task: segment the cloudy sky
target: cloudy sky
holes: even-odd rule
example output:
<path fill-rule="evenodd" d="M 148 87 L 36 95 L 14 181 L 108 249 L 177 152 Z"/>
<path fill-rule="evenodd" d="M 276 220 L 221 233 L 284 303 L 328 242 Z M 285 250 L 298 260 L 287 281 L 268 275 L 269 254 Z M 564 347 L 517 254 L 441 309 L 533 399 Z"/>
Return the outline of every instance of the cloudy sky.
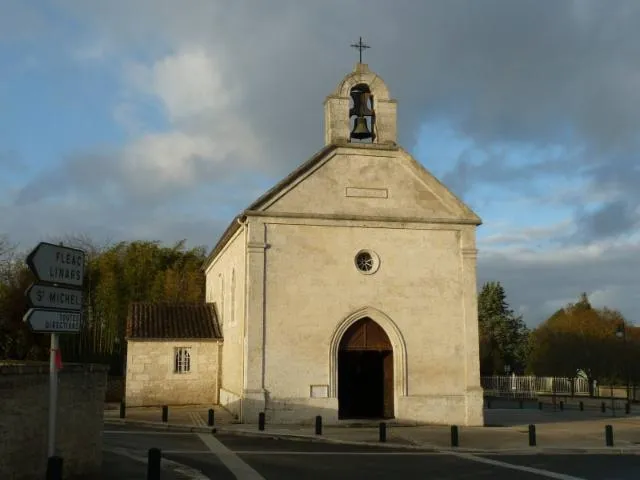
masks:
<path fill-rule="evenodd" d="M 640 323 L 640 27 L 640 1 L 503 0 L 461 1 L 369 0 L 365 1 L 125 0 L 0 0 L 0 231 L 25 248 L 55 236 L 84 233 L 100 240 L 156 239 L 171 242 L 186 237 L 191 245 L 212 245 L 230 218 L 266 189 L 323 146 L 323 99 L 353 67 L 358 53 L 348 46 L 362 36 L 372 48 L 365 52 L 365 62 L 385 80 L 399 104 L 399 142 L 476 211 L 485 223 L 479 230 L 479 281 L 498 280 L 506 286 L 509 302 L 532 326 L 586 290 L 595 305 L 618 308 L 631 321 Z"/>

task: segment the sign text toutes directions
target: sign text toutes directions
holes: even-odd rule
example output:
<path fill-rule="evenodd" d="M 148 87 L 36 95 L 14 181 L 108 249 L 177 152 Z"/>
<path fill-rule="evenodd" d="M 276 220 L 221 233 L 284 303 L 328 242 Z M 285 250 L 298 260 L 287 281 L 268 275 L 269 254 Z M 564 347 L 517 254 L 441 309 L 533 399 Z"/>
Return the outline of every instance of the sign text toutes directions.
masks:
<path fill-rule="evenodd" d="M 66 333 L 75 333 L 80 332 L 82 315 L 78 312 L 59 310 L 50 310 L 35 308 L 30 308 L 24 318 L 25 321 L 28 322 L 32 330 L 37 332 Z"/>

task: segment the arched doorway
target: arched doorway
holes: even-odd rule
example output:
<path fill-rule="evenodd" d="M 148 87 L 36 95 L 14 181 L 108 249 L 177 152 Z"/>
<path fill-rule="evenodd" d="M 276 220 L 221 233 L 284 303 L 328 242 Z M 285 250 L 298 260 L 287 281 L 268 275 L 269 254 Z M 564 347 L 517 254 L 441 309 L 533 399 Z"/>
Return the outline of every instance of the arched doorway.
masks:
<path fill-rule="evenodd" d="M 352 324 L 345 332 L 340 341 L 338 352 L 338 388 L 339 418 L 392 418 L 394 414 L 394 394 L 393 349 L 389 338 L 383 329 L 372 319 L 365 317 Z"/>

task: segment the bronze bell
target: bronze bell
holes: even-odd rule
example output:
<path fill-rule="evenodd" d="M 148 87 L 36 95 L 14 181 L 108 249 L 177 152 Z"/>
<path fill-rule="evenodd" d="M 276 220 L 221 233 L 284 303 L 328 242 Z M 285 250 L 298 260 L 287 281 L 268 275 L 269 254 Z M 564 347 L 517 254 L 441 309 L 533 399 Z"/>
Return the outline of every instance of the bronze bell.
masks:
<path fill-rule="evenodd" d="M 366 92 L 352 91 L 351 94 L 353 100 L 354 106 L 350 109 L 349 116 L 370 116 L 374 114 L 373 110 L 369 107 L 369 103 L 371 98 L 371 94 Z"/>
<path fill-rule="evenodd" d="M 354 127 L 351 133 L 351 138 L 362 139 L 372 138 L 372 134 L 369 130 L 366 119 L 362 116 L 358 116 L 354 124 Z"/>

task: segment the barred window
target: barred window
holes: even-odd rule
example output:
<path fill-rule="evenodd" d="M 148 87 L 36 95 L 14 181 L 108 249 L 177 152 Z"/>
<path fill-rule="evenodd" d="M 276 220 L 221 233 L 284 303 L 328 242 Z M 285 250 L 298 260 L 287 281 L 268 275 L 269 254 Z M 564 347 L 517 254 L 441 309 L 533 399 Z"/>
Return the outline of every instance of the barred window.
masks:
<path fill-rule="evenodd" d="M 186 373 L 190 371 L 190 348 L 182 347 L 175 349 L 174 358 L 174 373 Z"/>

